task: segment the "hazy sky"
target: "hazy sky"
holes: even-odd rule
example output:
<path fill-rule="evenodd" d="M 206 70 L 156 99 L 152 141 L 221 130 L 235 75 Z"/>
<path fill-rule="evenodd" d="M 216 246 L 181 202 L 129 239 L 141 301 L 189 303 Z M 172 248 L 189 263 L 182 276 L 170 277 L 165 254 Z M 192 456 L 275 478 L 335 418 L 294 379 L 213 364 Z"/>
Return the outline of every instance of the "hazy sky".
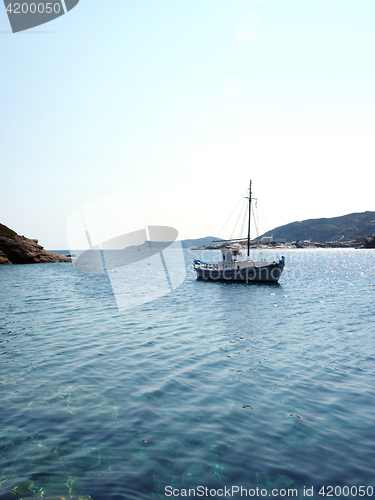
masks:
<path fill-rule="evenodd" d="M 5 10 L 0 4 L 1 110 L 1 172 L 0 221 L 22 234 L 37 239 L 48 249 L 67 248 L 66 222 L 70 215 L 86 205 L 124 190 L 132 193 L 142 207 L 144 224 L 173 225 L 184 239 L 217 234 L 251 180 L 269 229 L 297 220 L 375 210 L 375 0 L 119 0 L 82 0 L 65 16 L 28 31 L 12 35 Z"/>

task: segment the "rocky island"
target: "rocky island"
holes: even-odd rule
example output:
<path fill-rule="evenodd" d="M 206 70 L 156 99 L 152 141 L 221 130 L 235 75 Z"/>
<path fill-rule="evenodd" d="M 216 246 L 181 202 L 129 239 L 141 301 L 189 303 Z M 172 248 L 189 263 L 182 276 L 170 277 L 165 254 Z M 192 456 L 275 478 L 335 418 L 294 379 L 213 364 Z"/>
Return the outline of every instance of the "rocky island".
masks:
<path fill-rule="evenodd" d="M 38 244 L 38 240 L 34 239 L 30 239 L 19 235 L 14 231 L 2 224 L 0 224 L 0 264 L 19 264 L 42 263 L 71 262 L 71 259 L 63 255 L 46 251 L 42 246 Z"/>

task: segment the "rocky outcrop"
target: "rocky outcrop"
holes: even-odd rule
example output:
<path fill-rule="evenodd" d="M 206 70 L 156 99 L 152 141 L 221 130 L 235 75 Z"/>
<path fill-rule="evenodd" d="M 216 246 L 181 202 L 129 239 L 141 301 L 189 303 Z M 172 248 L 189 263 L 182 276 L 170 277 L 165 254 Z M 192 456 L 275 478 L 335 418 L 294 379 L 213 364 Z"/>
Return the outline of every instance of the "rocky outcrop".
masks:
<path fill-rule="evenodd" d="M 3 264 L 11 264 L 11 262 L 4 253 L 0 251 L 0 265 Z"/>
<path fill-rule="evenodd" d="M 0 223 L 0 264 L 18 264 L 41 263 L 71 262 L 71 259 L 63 255 L 46 251 L 42 246 L 38 244 L 38 240 L 26 238 L 25 236 L 20 236 L 12 230 Z"/>
<path fill-rule="evenodd" d="M 371 249 L 375 248 L 375 236 L 370 237 L 364 238 L 363 243 L 363 247 L 361 248 L 371 248 Z"/>

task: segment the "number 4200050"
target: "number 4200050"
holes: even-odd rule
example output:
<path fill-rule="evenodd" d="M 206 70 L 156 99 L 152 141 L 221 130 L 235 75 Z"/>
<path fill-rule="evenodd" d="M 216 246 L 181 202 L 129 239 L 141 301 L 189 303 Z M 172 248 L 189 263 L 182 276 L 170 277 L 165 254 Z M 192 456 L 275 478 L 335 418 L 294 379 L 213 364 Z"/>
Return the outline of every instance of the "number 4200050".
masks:
<path fill-rule="evenodd" d="M 339 486 L 334 487 L 332 486 L 323 486 L 319 491 L 319 495 L 323 496 L 332 497 L 341 497 L 341 495 L 345 497 L 351 495 L 351 497 L 357 497 L 355 496 L 364 497 L 366 494 L 368 498 L 373 496 L 373 486 L 364 487 L 366 486 L 350 486 L 352 487 L 346 486 L 341 487 Z"/>
<path fill-rule="evenodd" d="M 30 5 L 26 3 L 10 3 L 6 8 L 6 12 L 14 14 L 25 14 L 30 13 L 32 14 L 37 13 L 41 14 L 45 13 L 49 14 L 53 13 L 58 14 L 60 13 L 61 7 L 60 3 L 31 3 Z"/>

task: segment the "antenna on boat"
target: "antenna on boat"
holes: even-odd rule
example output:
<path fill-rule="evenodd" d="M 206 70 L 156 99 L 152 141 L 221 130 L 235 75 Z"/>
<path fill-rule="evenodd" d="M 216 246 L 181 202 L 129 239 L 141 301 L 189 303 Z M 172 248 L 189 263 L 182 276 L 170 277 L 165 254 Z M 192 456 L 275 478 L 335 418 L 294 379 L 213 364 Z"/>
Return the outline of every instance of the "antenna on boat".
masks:
<path fill-rule="evenodd" d="M 251 210 L 252 192 L 251 190 L 252 186 L 252 180 L 250 180 L 249 191 L 249 198 L 248 196 L 249 203 L 249 208 L 248 227 L 247 248 L 247 256 L 249 259 L 250 253 L 250 228 Z"/>

